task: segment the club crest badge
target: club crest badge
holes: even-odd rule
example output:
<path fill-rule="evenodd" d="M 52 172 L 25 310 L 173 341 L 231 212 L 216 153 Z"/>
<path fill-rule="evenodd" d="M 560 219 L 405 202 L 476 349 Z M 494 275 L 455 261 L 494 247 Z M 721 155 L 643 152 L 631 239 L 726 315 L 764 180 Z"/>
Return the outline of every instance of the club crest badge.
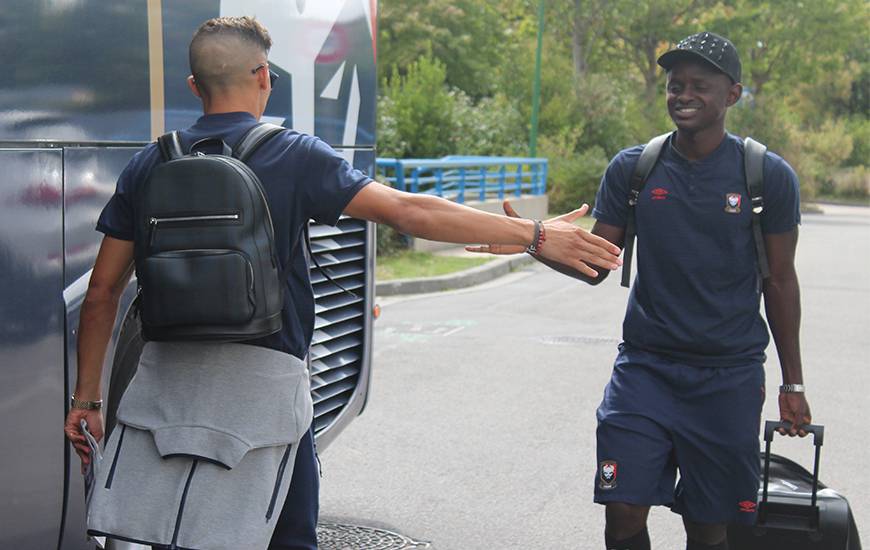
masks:
<path fill-rule="evenodd" d="M 599 468 L 599 488 L 607 490 L 615 488 L 617 483 L 617 476 L 618 466 L 616 461 L 601 461 Z"/>
<path fill-rule="evenodd" d="M 741 211 L 741 207 L 742 197 L 740 193 L 728 193 L 726 196 L 725 212 L 732 213 L 738 213 Z"/>

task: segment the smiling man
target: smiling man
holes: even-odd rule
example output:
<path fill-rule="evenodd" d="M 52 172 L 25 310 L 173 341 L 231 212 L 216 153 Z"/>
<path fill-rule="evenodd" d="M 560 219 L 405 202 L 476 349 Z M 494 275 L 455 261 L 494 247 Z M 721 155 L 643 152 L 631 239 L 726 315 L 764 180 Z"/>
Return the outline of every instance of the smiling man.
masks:
<path fill-rule="evenodd" d="M 611 550 L 645 550 L 651 548 L 645 522 L 652 505 L 666 505 L 682 516 L 687 535 L 687 550 L 727 550 L 727 523 L 754 523 L 759 473 L 758 438 L 763 401 L 765 349 L 769 341 L 768 328 L 759 312 L 762 293 L 784 376 L 779 398 L 781 418 L 792 426 L 790 435 L 806 435 L 798 426 L 811 422 L 810 410 L 804 395 L 799 343 L 800 303 L 794 260 L 800 216 L 798 180 L 784 159 L 767 151 L 763 161 L 763 214 L 760 223 L 771 274 L 764 278 L 757 262 L 752 227 L 752 213 L 744 170 L 744 141 L 725 131 L 726 111 L 742 97 L 741 64 L 733 43 L 717 34 L 705 32 L 688 37 L 657 60 L 667 72 L 667 110 L 677 129 L 668 136 L 631 213 L 629 199 L 633 174 L 643 146 L 624 150 L 613 159 L 601 183 L 594 212 L 597 222 L 592 232 L 622 246 L 629 217 L 635 215 L 638 241 L 637 274 L 630 294 L 619 353 L 597 414 L 598 469 L 595 481 L 595 501 L 606 505 L 606 549 Z"/>
<path fill-rule="evenodd" d="M 798 180 L 785 160 L 770 152 L 763 153 L 763 209 L 759 226 L 770 273 L 766 273 L 756 255 L 752 212 L 744 169 L 744 141 L 725 131 L 726 112 L 742 97 L 741 64 L 733 43 L 717 34 L 705 32 L 688 37 L 657 60 L 667 72 L 667 109 L 677 131 L 650 141 L 662 148 L 637 196 L 633 196 L 635 174 L 644 145 L 623 150 L 612 160 L 602 180 L 593 214 L 596 219 L 592 232 L 622 248 L 630 221 L 634 218 L 638 242 L 638 266 L 623 325 L 623 340 L 598 412 L 595 501 L 606 506 L 606 549 L 611 550 L 650 550 L 646 521 L 651 505 L 666 505 L 682 516 L 687 535 L 687 550 L 728 550 L 726 524 L 755 522 L 759 472 L 759 427 L 764 394 L 764 360 L 770 335 L 759 308 L 762 294 L 782 369 L 779 403 L 781 419 L 790 426 L 789 435 L 807 435 L 800 427 L 812 420 L 805 396 L 799 345 L 800 301 L 794 261 L 800 217 Z M 608 275 L 605 269 L 593 277 L 537 256 L 540 261 L 565 274 L 596 285 Z M 478 252 L 513 253 L 518 247 L 492 245 L 469 248 Z M 517 215 L 506 202 L 506 214 Z"/>

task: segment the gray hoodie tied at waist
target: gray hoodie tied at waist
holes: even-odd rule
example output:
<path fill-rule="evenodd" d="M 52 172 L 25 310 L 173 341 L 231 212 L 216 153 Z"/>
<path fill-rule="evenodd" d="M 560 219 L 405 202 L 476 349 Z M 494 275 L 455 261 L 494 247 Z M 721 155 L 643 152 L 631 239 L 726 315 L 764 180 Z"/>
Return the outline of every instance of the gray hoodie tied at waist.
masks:
<path fill-rule="evenodd" d="M 250 345 L 182 342 L 148 342 L 144 348 L 136 374 L 119 404 L 117 424 L 107 444 L 89 509 L 89 534 L 110 536 L 136 542 L 206 550 L 228 548 L 266 548 L 289 486 L 297 444 L 311 424 L 313 415 L 308 372 L 303 362 L 288 354 Z"/>

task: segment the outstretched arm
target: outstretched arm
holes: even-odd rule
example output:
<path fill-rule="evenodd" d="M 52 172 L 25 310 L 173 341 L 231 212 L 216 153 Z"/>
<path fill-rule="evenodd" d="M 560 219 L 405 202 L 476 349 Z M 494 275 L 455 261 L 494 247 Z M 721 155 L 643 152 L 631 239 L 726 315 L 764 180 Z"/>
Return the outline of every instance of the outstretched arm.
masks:
<path fill-rule="evenodd" d="M 781 365 L 783 384 L 803 384 L 799 336 L 801 310 L 799 284 L 794 265 L 794 259 L 798 236 L 798 230 L 796 226 L 791 232 L 765 235 L 765 244 L 770 267 L 770 277 L 764 280 L 763 287 L 765 309 L 770 329 L 774 339 Z M 779 403 L 781 420 L 792 424 L 789 435 L 805 436 L 806 432 L 796 427 L 811 422 L 811 412 L 804 393 L 779 393 Z"/>
<path fill-rule="evenodd" d="M 611 270 L 601 268 L 595 265 L 590 266 L 595 273 L 593 274 L 586 271 L 580 271 L 569 265 L 534 254 L 532 256 L 537 260 L 562 274 L 581 280 L 590 284 L 595 285 L 603 281 Z M 623 244 L 625 231 L 623 227 L 613 226 L 596 221 L 590 234 L 603 238 L 613 245 L 621 248 Z M 516 246 L 492 244 L 478 246 L 466 247 L 470 251 L 474 252 L 500 254 L 513 254 L 525 252 L 525 248 Z M 503 207 L 507 216 L 519 219 L 519 214 L 515 211 L 509 201 L 505 201 Z M 589 206 L 585 204 L 573 213 L 579 213 L 581 217 L 586 214 Z M 565 216 L 560 216 L 552 220 L 564 220 Z"/>
<path fill-rule="evenodd" d="M 437 197 L 401 192 L 381 184 L 372 183 L 360 190 L 345 209 L 347 215 L 389 225 L 403 233 L 427 239 L 457 243 L 488 243 L 526 247 L 534 239 L 534 224 L 533 220 L 517 219 L 483 212 Z M 582 215 L 578 210 L 565 216 L 544 223 L 546 240 L 541 252 L 542 258 L 562 264 L 593 277 L 599 272 L 590 266 L 598 266 L 602 271 L 617 269 L 621 263 L 619 247 L 570 223 Z"/>

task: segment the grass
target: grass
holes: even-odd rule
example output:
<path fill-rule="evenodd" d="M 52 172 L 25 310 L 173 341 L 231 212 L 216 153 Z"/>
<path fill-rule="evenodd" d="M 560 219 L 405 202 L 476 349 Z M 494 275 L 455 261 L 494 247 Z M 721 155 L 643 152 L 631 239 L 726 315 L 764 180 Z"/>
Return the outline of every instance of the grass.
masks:
<path fill-rule="evenodd" d="M 479 258 L 444 256 L 408 250 L 389 256 L 378 256 L 377 261 L 376 278 L 381 281 L 388 280 L 410 278 L 429 277 L 448 274 L 478 266 L 495 259 L 489 256 L 483 256 Z"/>

